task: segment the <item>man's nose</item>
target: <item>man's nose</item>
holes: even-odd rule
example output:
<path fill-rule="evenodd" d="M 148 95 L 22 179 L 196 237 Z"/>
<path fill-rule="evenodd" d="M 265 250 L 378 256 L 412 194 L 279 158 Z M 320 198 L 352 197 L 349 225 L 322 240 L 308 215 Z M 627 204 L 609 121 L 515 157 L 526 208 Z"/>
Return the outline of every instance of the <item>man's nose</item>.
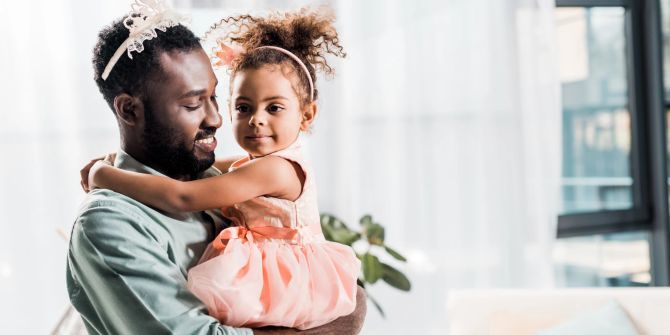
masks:
<path fill-rule="evenodd" d="M 207 103 L 205 119 L 203 121 L 203 126 L 208 127 L 213 127 L 217 128 L 221 127 L 222 123 L 222 117 L 218 110 L 218 105 L 214 102 Z"/>

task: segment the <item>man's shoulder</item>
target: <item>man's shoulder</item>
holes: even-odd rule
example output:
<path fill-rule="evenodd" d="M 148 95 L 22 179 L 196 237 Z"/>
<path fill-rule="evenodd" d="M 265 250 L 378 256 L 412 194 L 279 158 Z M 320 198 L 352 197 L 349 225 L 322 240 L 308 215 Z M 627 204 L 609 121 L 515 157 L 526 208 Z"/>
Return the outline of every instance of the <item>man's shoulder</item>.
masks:
<path fill-rule="evenodd" d="M 82 211 L 93 208 L 109 206 L 121 206 L 123 207 L 131 204 L 129 200 L 133 200 L 119 193 L 106 189 L 95 189 L 87 193 L 82 203 L 80 208 Z"/>
<path fill-rule="evenodd" d="M 114 217 L 114 214 L 127 216 L 130 219 L 146 219 L 146 211 L 155 211 L 131 198 L 110 190 L 104 189 L 95 189 L 87 194 L 78 211 L 77 219 L 101 216 L 105 216 Z"/>
<path fill-rule="evenodd" d="M 95 240 L 100 240 L 114 236 L 151 235 L 155 235 L 148 231 L 154 220 L 151 212 L 154 210 L 141 204 L 133 199 L 112 191 L 104 189 L 97 189 L 90 192 L 83 201 L 81 205 L 73 226 L 72 235 L 73 239 L 81 238 L 84 234 L 90 237 L 97 236 Z"/>

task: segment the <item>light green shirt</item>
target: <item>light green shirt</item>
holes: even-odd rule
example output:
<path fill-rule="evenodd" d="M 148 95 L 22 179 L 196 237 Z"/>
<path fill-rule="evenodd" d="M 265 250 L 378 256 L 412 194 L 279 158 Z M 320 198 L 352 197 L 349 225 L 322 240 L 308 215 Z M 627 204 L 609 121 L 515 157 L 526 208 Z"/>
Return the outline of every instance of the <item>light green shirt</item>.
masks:
<path fill-rule="evenodd" d="M 246 328 L 234 328 L 222 325 L 215 319 L 207 315 L 205 306 L 186 289 L 186 277 L 188 269 L 197 263 L 207 244 L 223 226 L 223 220 L 218 211 L 170 214 L 156 210 L 121 194 L 106 189 L 95 189 L 87 195 L 74 224 L 69 249 L 67 265 L 67 286 L 71 302 L 82 317 L 89 334 L 204 334 L 251 335 L 252 331 Z M 118 152 L 115 163 L 117 167 L 127 170 L 158 175 L 162 175 L 122 151 Z M 221 174 L 214 167 L 204 172 L 203 177 Z"/>

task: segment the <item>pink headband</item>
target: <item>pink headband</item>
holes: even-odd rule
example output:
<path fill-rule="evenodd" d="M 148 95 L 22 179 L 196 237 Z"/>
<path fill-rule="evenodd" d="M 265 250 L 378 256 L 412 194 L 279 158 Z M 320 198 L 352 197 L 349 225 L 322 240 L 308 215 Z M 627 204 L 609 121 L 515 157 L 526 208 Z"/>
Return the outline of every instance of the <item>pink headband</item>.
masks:
<path fill-rule="evenodd" d="M 240 54 L 245 50 L 238 46 L 229 46 L 219 42 L 219 49 L 214 51 L 215 56 L 220 60 L 213 64 L 217 66 L 230 66 L 234 60 L 238 58 Z M 286 49 L 274 46 L 261 46 L 251 50 L 270 49 L 278 51 L 288 56 L 298 63 L 307 76 L 310 88 L 310 101 L 313 101 L 314 97 L 314 87 L 312 79 L 308 69 L 304 63 L 293 53 Z"/>

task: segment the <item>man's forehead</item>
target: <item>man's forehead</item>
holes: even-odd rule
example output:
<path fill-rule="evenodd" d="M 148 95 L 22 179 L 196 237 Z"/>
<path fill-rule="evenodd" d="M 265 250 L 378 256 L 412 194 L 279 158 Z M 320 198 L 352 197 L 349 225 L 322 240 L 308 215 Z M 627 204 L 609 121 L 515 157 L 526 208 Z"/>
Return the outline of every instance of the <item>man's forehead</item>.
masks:
<path fill-rule="evenodd" d="M 172 51 L 162 52 L 159 56 L 159 60 L 162 70 L 162 79 L 165 84 L 179 90 L 205 89 L 212 85 L 216 85 L 216 79 L 209 58 L 201 47 L 190 51 Z"/>

